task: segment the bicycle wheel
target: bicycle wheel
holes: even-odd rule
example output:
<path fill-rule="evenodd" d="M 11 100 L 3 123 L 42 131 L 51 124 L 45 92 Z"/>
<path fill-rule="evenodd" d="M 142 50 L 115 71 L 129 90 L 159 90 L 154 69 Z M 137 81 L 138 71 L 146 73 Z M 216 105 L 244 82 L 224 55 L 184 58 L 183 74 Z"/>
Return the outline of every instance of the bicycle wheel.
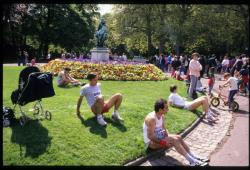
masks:
<path fill-rule="evenodd" d="M 232 109 L 233 112 L 235 112 L 239 110 L 239 104 L 236 102 L 234 101 L 230 103 L 229 108 Z"/>
<path fill-rule="evenodd" d="M 212 98 L 211 102 L 212 106 L 216 107 L 219 106 L 220 102 L 220 100 L 219 99 L 214 97 L 215 98 Z"/>
<path fill-rule="evenodd" d="M 52 117 L 51 112 L 46 110 L 45 113 L 45 117 L 47 120 L 51 120 Z"/>

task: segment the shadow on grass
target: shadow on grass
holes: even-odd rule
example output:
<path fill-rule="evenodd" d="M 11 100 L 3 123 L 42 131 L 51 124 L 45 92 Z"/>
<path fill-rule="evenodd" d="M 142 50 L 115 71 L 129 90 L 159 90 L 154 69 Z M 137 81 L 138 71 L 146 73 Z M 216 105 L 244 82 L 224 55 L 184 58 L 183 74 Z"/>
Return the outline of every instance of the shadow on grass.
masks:
<path fill-rule="evenodd" d="M 91 117 L 86 120 L 84 120 L 82 116 L 78 116 L 78 117 L 83 125 L 87 127 L 90 127 L 90 132 L 94 134 L 99 135 L 104 138 L 108 138 L 107 137 L 106 127 L 101 127 L 97 122 L 95 117 Z"/>
<path fill-rule="evenodd" d="M 11 126 L 12 132 L 11 138 L 11 142 L 19 144 L 20 148 L 20 156 L 23 156 L 23 152 L 26 150 L 25 154 L 24 156 L 27 157 L 36 158 L 45 153 L 48 147 L 51 143 L 52 138 L 48 136 L 48 130 L 44 127 L 42 125 L 38 120 L 31 120 L 23 127 L 22 128 L 18 122 L 17 122 Z"/>
<path fill-rule="evenodd" d="M 124 125 L 123 123 L 115 122 L 110 118 L 105 118 L 107 117 L 104 118 L 107 123 L 111 123 L 111 125 L 115 127 L 121 131 L 122 132 L 128 131 L 127 130 L 127 129 Z"/>

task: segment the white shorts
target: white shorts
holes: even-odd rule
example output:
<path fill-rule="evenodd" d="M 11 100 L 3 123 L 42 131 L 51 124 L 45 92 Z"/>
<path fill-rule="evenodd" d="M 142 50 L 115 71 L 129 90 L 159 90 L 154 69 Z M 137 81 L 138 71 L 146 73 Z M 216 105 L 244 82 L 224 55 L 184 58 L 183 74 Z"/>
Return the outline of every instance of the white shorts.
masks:
<path fill-rule="evenodd" d="M 192 102 L 186 101 L 185 102 L 184 109 L 190 110 L 189 109 L 189 108 L 192 104 Z"/>

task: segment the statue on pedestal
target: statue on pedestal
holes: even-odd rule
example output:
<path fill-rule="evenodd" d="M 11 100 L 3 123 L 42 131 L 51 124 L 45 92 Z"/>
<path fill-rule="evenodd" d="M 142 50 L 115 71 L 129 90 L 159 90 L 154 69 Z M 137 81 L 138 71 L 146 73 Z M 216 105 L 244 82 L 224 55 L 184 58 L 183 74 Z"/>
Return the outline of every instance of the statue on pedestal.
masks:
<path fill-rule="evenodd" d="M 97 39 L 97 47 L 104 47 L 104 42 L 107 38 L 107 29 L 106 24 L 103 18 L 102 18 L 100 23 L 98 27 L 98 29 L 95 35 Z"/>

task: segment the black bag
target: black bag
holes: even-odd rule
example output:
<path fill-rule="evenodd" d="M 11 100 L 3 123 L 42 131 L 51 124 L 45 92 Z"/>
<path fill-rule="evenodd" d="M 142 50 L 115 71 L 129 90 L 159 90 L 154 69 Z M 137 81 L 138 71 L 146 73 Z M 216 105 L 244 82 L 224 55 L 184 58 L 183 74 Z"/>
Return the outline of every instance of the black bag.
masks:
<path fill-rule="evenodd" d="M 3 127 L 5 127 L 9 126 L 16 120 L 15 115 L 13 109 L 12 109 L 9 107 L 3 107 L 3 112 L 2 117 Z"/>

